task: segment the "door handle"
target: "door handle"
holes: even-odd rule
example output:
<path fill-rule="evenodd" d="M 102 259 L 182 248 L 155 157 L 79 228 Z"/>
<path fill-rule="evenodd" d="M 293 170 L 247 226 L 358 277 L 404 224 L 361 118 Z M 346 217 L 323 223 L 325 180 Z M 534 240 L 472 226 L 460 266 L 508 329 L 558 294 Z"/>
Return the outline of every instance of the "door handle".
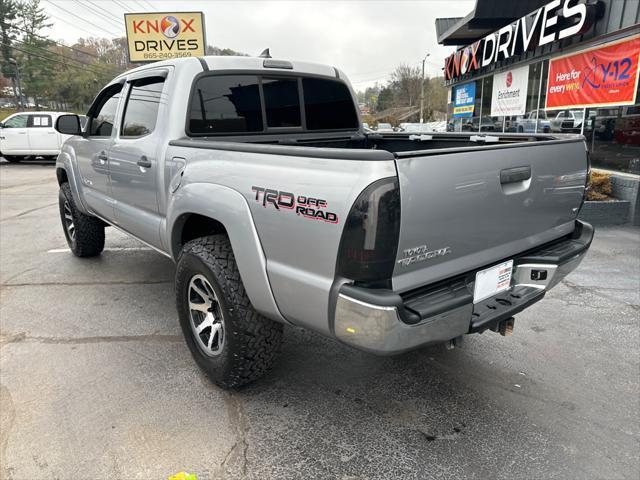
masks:
<path fill-rule="evenodd" d="M 137 165 L 144 168 L 151 168 L 152 164 L 144 154 L 143 156 L 139 157 L 141 158 L 137 161 Z"/>
<path fill-rule="evenodd" d="M 98 158 L 101 164 L 105 164 L 108 160 L 108 157 L 105 151 L 98 153 Z"/>
<path fill-rule="evenodd" d="M 530 165 L 525 167 L 519 167 L 501 170 L 500 173 L 500 180 L 501 184 L 516 183 L 516 182 L 528 180 L 531 176 L 531 169 Z"/>

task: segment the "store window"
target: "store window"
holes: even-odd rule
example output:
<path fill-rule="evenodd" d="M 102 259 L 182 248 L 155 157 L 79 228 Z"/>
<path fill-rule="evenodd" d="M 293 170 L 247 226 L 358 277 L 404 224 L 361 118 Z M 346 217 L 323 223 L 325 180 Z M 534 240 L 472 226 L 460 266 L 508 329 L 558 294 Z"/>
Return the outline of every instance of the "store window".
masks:
<path fill-rule="evenodd" d="M 591 108 L 587 109 L 585 128 L 585 134 L 590 152 L 590 156 L 593 167 L 636 174 L 640 174 L 640 87 L 636 97 L 636 104 L 629 106 L 598 108 Z"/>
<path fill-rule="evenodd" d="M 492 88 L 493 90 L 493 76 L 491 75 L 482 79 L 482 88 L 483 94 L 481 112 L 481 131 L 486 132 L 502 132 L 503 130 L 504 116 L 491 116 Z"/>

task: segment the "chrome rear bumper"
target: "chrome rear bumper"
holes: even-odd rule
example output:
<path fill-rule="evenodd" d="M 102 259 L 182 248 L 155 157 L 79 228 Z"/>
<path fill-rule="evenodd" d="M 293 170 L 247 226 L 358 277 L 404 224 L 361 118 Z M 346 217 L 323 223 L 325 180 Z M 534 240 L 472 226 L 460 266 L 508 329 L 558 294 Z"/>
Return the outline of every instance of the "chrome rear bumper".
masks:
<path fill-rule="evenodd" d="M 473 294 L 475 271 L 436 286 L 401 296 L 388 290 L 363 288 L 351 285 L 343 285 L 337 297 L 334 320 L 334 333 L 338 339 L 357 348 L 379 354 L 387 355 L 399 353 L 425 345 L 447 341 L 467 333 L 481 332 L 518 313 L 544 297 L 545 293 L 556 285 L 580 264 L 590 245 L 593 237 L 593 228 L 584 222 L 576 221 L 576 229 L 572 235 L 532 251 L 514 257 L 514 266 L 511 289 L 474 305 Z"/>

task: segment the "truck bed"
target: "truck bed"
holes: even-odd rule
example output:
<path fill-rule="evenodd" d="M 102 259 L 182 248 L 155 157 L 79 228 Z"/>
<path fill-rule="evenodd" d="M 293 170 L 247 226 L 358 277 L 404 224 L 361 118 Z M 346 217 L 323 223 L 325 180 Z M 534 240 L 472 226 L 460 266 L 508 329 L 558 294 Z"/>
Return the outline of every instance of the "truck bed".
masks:
<path fill-rule="evenodd" d="M 482 135 L 463 133 L 437 133 L 426 135 L 413 135 L 398 133 L 379 135 L 338 135 L 334 133 L 326 136 L 301 134 L 284 138 L 249 137 L 181 139 L 170 143 L 177 146 L 273 155 L 268 163 L 274 168 L 278 163 L 277 156 L 296 156 L 304 158 L 320 158 L 326 160 L 393 161 L 399 179 L 401 223 L 393 281 L 394 291 L 403 292 L 484 266 L 551 241 L 571 233 L 585 192 L 588 165 L 583 136 L 568 136 L 512 134 Z M 297 173 L 289 184 L 314 183 L 312 179 L 298 178 Z"/>

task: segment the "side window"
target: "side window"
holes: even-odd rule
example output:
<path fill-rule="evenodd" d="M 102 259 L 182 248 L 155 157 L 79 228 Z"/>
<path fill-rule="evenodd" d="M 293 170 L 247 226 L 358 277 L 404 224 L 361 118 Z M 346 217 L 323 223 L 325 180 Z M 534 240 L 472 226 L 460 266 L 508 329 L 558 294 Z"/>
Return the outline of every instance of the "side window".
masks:
<path fill-rule="evenodd" d="M 98 107 L 96 111 L 89 120 L 89 135 L 97 137 L 110 137 L 115 123 L 115 117 L 118 104 L 120 97 L 121 87 L 119 88 L 115 88 L 101 99 Z"/>
<path fill-rule="evenodd" d="M 226 75 L 222 76 L 204 76 L 197 80 L 192 96 L 188 120 L 188 129 L 191 134 L 242 133 L 251 132 L 259 132 L 263 130 L 263 125 L 258 77 L 250 75 Z"/>
<path fill-rule="evenodd" d="M 266 114 L 267 127 L 301 127 L 301 123 L 300 100 L 297 79 L 275 79 L 263 78 L 262 83 Z"/>
<path fill-rule="evenodd" d="M 51 115 L 30 115 L 29 118 L 28 127 L 38 128 L 43 127 L 52 127 Z"/>
<path fill-rule="evenodd" d="M 346 85 L 339 81 L 311 78 L 302 79 L 307 130 L 316 130 L 358 128 L 358 119 L 351 93 Z"/>
<path fill-rule="evenodd" d="M 121 137 L 138 137 L 147 135 L 153 132 L 155 128 L 165 79 L 157 77 L 143 79 L 137 80 L 131 83 L 122 123 L 121 132 Z"/>
<path fill-rule="evenodd" d="M 16 115 L 3 123 L 4 128 L 26 128 L 28 121 L 28 115 Z"/>

